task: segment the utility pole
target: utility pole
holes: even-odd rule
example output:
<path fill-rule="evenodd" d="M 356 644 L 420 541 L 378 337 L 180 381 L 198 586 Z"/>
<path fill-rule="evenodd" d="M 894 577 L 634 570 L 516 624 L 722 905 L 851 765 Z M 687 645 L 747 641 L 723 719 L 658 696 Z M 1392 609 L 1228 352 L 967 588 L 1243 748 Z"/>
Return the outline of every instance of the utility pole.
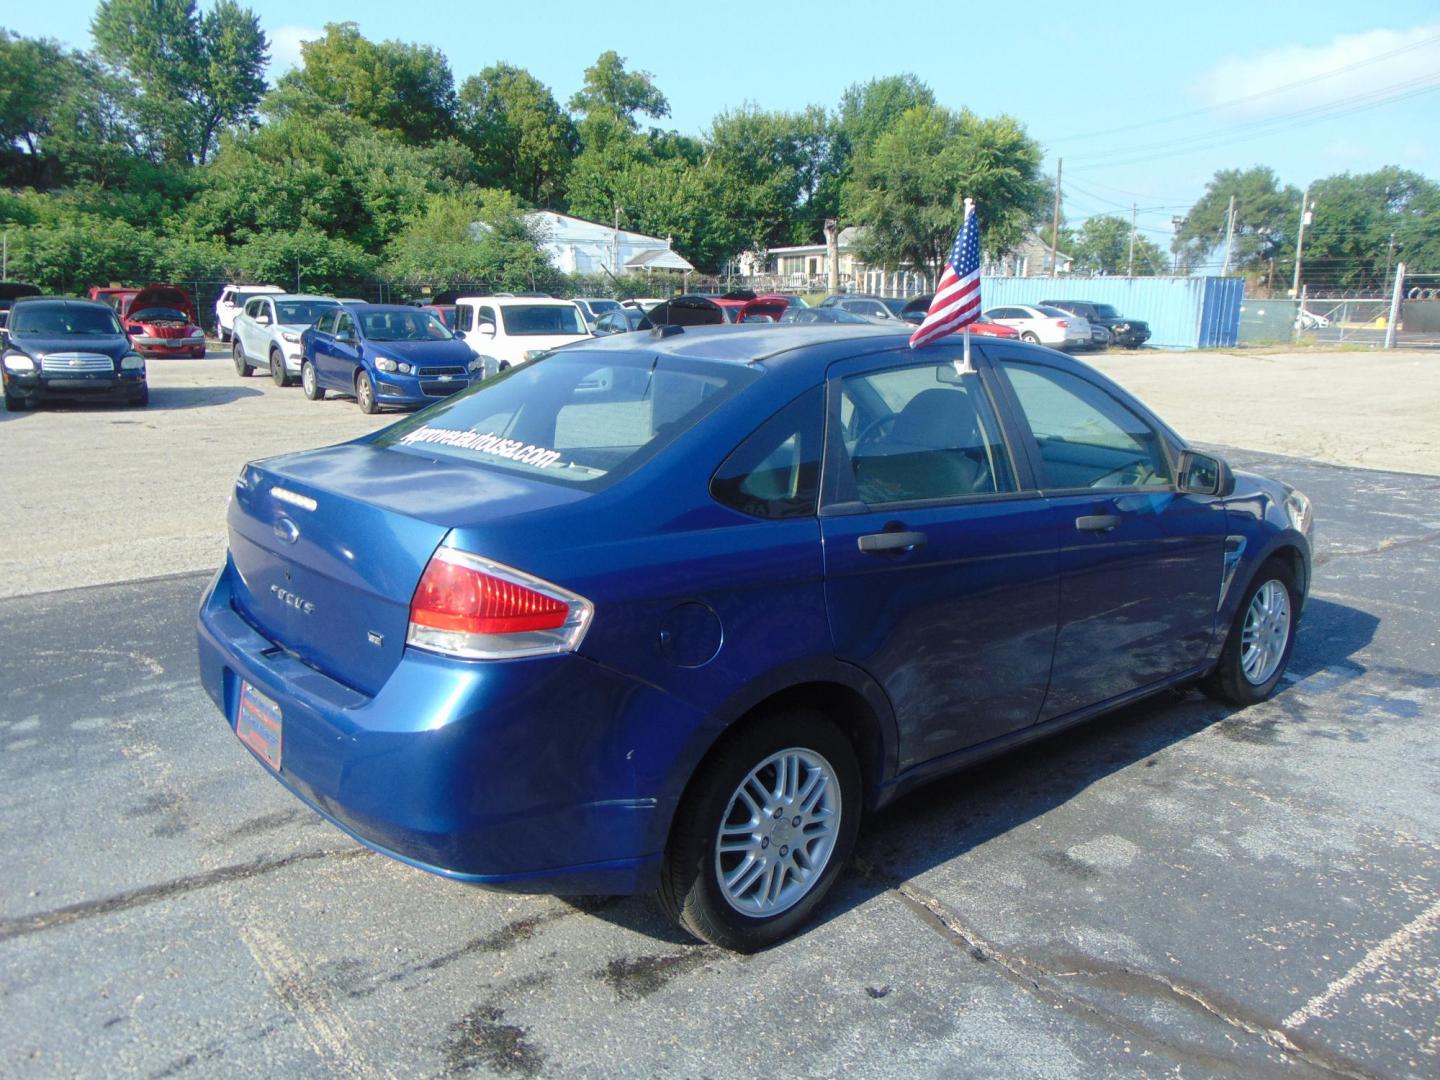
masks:
<path fill-rule="evenodd" d="M 1299 299 L 1300 293 L 1304 237 L 1306 227 L 1310 222 L 1312 216 L 1309 195 L 1309 186 L 1307 185 L 1302 201 L 1295 262 L 1292 294 Z"/>
<path fill-rule="evenodd" d="M 1406 270 L 1405 262 L 1400 262 L 1396 268 L 1396 275 L 1383 347 L 1388 350 L 1394 347 L 1396 327 L 1400 314 L 1402 295 Z"/>
<path fill-rule="evenodd" d="M 612 245 L 613 249 L 612 262 L 612 273 L 618 275 L 619 271 L 619 263 L 620 243 L 619 228 L 620 208 L 617 203 L 614 209 L 614 228 Z"/>
<path fill-rule="evenodd" d="M 839 226 L 837 218 L 827 218 L 824 223 L 824 234 L 826 239 L 828 268 L 827 279 L 828 292 L 832 295 L 837 294 L 839 290 L 838 245 Z"/>
<path fill-rule="evenodd" d="M 1227 213 L 1227 221 L 1225 251 L 1224 263 L 1221 276 L 1228 276 L 1231 262 L 1232 245 L 1234 230 L 1235 204 L 1235 197 L 1232 193 L 1229 200 L 1229 205 Z"/>
<path fill-rule="evenodd" d="M 1057 168 L 1052 229 L 1051 262 L 1051 277 L 1058 276 L 1058 229 L 1060 216 L 1061 194 L 1061 183 L 1063 163 L 1063 159 L 1057 159 Z"/>
<path fill-rule="evenodd" d="M 1385 280 L 1388 286 L 1390 279 L 1391 267 L 1395 250 L 1395 234 L 1391 232 L 1387 254 L 1387 262 L 1385 274 Z"/>
<path fill-rule="evenodd" d="M 1178 234 L 1186 219 L 1179 216 L 1172 216 L 1172 228 L 1175 235 L 1172 241 L 1173 263 L 1172 274 L 1179 277 L 1178 262 L 1179 264 L 1180 252 L 1178 242 Z"/>
<path fill-rule="evenodd" d="M 1134 254 L 1136 238 L 1136 226 L 1137 204 L 1132 203 L 1132 227 L 1130 237 L 1127 276 L 1134 277 Z"/>

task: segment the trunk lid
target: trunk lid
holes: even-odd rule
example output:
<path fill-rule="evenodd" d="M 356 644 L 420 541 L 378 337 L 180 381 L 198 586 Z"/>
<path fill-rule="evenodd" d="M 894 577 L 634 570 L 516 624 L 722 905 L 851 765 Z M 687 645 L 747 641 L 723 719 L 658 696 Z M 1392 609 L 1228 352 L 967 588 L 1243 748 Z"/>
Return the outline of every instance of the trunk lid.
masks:
<path fill-rule="evenodd" d="M 378 692 L 400 660 L 405 645 L 410 602 L 425 565 L 452 528 L 484 526 L 582 497 L 583 493 L 466 464 L 362 444 L 347 444 L 253 463 L 241 474 L 229 512 L 230 552 L 237 576 L 232 597 L 237 611 L 270 640 L 332 678 L 371 696 Z"/>

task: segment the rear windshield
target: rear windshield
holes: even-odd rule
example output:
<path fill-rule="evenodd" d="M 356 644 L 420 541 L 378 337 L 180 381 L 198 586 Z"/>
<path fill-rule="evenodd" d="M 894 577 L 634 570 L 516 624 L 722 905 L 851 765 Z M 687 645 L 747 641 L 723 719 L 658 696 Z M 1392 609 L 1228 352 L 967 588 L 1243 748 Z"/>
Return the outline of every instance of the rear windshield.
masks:
<path fill-rule="evenodd" d="M 609 312 L 621 310 L 621 305 L 616 301 L 603 299 L 589 300 L 588 304 L 593 313 L 597 315 L 604 314 Z"/>
<path fill-rule="evenodd" d="M 124 333 L 113 311 L 98 307 L 27 303 L 15 307 L 10 315 L 9 330 L 18 335 L 120 335 Z"/>
<path fill-rule="evenodd" d="M 387 429 L 376 439 L 377 446 L 481 464 L 578 487 L 598 487 L 634 470 L 760 375 L 750 368 L 646 354 L 646 352 L 563 351 L 511 370 Z"/>
<path fill-rule="evenodd" d="M 561 305 L 505 305 L 500 308 L 507 336 L 581 335 L 588 333 L 578 309 L 573 304 Z"/>
<path fill-rule="evenodd" d="M 1073 316 L 1072 312 L 1049 306 L 1036 306 L 1036 310 L 1047 316 L 1063 318 Z"/>
<path fill-rule="evenodd" d="M 313 325 L 325 314 L 338 306 L 336 302 L 324 301 L 278 301 L 275 305 L 279 323 L 289 325 Z"/>
<path fill-rule="evenodd" d="M 894 316 L 900 316 L 908 301 L 903 298 L 884 298 L 881 302 Z"/>

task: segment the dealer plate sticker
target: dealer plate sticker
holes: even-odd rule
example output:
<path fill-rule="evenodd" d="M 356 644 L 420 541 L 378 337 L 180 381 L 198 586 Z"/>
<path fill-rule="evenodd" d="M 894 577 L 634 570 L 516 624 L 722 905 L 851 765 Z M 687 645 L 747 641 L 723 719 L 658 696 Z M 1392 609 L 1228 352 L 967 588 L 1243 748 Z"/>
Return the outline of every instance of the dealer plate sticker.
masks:
<path fill-rule="evenodd" d="M 278 772 L 281 767 L 283 720 L 279 704 L 246 682 L 242 682 L 237 711 L 235 730 L 238 737 L 257 754 L 273 769 Z"/>

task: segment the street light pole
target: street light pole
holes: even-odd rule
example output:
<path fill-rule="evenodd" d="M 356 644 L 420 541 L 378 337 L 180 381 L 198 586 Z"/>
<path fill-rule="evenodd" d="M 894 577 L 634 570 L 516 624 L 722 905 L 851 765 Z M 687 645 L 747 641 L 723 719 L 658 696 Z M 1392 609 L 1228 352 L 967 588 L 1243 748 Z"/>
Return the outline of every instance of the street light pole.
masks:
<path fill-rule="evenodd" d="M 1309 195 L 1309 186 L 1307 185 L 1302 201 L 1298 234 L 1292 293 L 1295 297 L 1299 299 L 1302 268 L 1303 248 L 1306 227 L 1310 223 L 1312 216 Z"/>

